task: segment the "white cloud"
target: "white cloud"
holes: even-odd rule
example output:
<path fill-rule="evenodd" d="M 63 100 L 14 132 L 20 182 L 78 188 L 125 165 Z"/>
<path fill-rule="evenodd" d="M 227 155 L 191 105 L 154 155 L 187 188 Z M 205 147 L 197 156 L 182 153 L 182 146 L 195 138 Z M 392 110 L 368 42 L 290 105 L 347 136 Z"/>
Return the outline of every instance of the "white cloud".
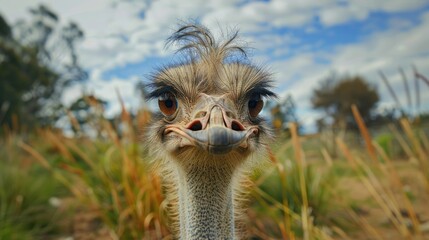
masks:
<path fill-rule="evenodd" d="M 423 0 L 409 0 L 405 1 L 401 0 L 391 0 L 388 2 L 379 1 L 367 0 L 361 0 L 359 1 L 354 1 L 350 2 L 350 6 L 352 4 L 366 9 L 374 11 L 375 10 L 379 10 L 388 12 L 392 12 L 405 11 L 416 9 L 423 6 L 423 5 L 427 4 L 427 1 Z"/>
<path fill-rule="evenodd" d="M 325 8 L 321 10 L 319 15 L 321 23 L 326 26 L 330 26 L 339 24 L 352 20 L 361 20 L 365 19 L 368 15 L 369 13 L 368 9 L 365 9 L 358 6 L 335 6 L 333 7 Z"/>
<path fill-rule="evenodd" d="M 303 27 L 309 24 L 314 18 L 319 17 L 321 22 L 328 26 L 342 23 L 352 20 L 366 18 L 371 11 L 398 11 L 418 8 L 426 1 L 420 0 L 401 1 L 397 0 L 383 2 L 366 0 L 349 2 L 338 4 L 335 0 L 307 1 L 296 0 L 292 1 L 275 0 L 267 2 L 214 1 L 208 3 L 204 0 L 180 1 L 175 0 L 135 1 L 97 0 L 87 2 L 83 0 L 67 1 L 43 0 L 42 2 L 57 12 L 64 22 L 73 20 L 79 24 L 86 34 L 86 38 L 79 48 L 82 64 L 89 69 L 99 68 L 102 72 L 126 64 L 141 61 L 149 56 L 166 55 L 163 43 L 165 38 L 170 35 L 179 20 L 200 19 L 210 27 L 217 29 L 219 25 L 223 27 L 228 26 L 233 27 L 238 26 L 242 32 L 266 32 L 274 27 Z M 2 7 L 2 12 L 13 22 L 28 15 L 26 9 L 37 4 L 30 0 L 22 1 L 8 1 L 0 0 Z"/>
<path fill-rule="evenodd" d="M 326 26 L 331 26 L 340 24 L 345 23 L 352 20 L 362 20 L 366 19 L 371 12 L 381 11 L 382 12 L 401 12 L 409 10 L 417 9 L 428 3 L 423 0 L 413 0 L 409 1 L 397 0 L 392 0 L 388 2 L 382 1 L 364 0 L 359 1 L 352 1 L 344 2 L 338 5 L 326 5 L 322 6 L 319 10 L 319 15 L 321 23 Z"/>
<path fill-rule="evenodd" d="M 405 88 L 398 67 L 403 67 L 409 81 L 413 104 L 415 104 L 416 93 L 414 87 L 414 80 L 411 65 L 415 64 L 420 72 L 429 76 L 429 49 L 428 45 L 429 37 L 426 32 L 429 27 L 429 12 L 421 16 L 421 23 L 406 30 L 395 28 L 381 32 L 377 32 L 358 43 L 350 44 L 334 48 L 334 50 L 329 52 L 320 51 L 303 53 L 286 60 L 275 61 L 270 64 L 277 73 L 278 85 L 282 89 L 281 96 L 291 94 L 296 102 L 301 115 L 305 123 L 311 123 L 320 115 L 316 112 L 308 111 L 311 107 L 310 101 L 312 90 L 317 87 L 318 81 L 328 76 L 331 71 L 335 71 L 339 74 L 360 75 L 376 85 L 381 95 L 380 107 L 391 107 L 395 105 L 394 101 L 380 77 L 378 71 L 382 70 L 388 78 L 403 107 L 407 107 Z M 420 86 L 421 105 L 420 110 L 429 111 L 429 87 L 421 81 Z M 315 60 L 319 58 L 328 59 L 330 63 L 320 63 Z"/>

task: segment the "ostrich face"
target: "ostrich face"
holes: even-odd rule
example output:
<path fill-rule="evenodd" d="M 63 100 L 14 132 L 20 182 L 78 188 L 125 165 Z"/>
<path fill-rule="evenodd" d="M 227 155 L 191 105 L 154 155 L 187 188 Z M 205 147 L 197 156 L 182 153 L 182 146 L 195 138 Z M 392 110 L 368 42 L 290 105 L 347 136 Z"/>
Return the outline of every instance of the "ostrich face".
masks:
<path fill-rule="evenodd" d="M 198 34 L 191 37 L 199 37 L 207 42 L 184 46 L 197 49 L 199 60 L 172 67 L 166 67 L 154 75 L 150 86 L 152 90 L 148 98 L 154 98 L 158 100 L 159 113 L 155 116 L 149 132 L 149 138 L 156 147 L 156 151 L 162 154 L 166 153 L 177 159 L 187 156 L 199 156 L 207 158 L 221 158 L 228 157 L 236 159 L 242 159 L 265 145 L 269 137 L 270 133 L 259 114 L 263 107 L 265 97 L 274 96 L 274 93 L 269 90 L 271 86 L 270 75 L 261 68 L 245 63 L 238 62 L 225 63 L 224 59 L 229 52 L 239 47 L 229 45 L 233 39 L 226 42 L 229 44 L 217 45 L 208 31 L 200 27 L 193 26 L 184 29 Z M 182 29 L 177 32 L 183 35 L 188 33 Z"/>

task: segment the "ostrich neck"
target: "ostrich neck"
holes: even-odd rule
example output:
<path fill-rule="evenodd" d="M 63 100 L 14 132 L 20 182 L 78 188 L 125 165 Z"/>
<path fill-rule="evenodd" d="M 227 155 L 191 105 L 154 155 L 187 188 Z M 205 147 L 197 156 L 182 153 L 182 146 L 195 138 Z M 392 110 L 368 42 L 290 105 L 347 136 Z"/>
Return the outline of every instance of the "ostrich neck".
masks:
<path fill-rule="evenodd" d="M 178 172 L 179 180 L 178 192 L 179 196 L 180 239 L 234 239 L 234 214 L 233 203 L 232 180 L 233 170 L 228 168 L 224 169 L 218 166 L 201 166 L 199 167 L 179 168 Z"/>

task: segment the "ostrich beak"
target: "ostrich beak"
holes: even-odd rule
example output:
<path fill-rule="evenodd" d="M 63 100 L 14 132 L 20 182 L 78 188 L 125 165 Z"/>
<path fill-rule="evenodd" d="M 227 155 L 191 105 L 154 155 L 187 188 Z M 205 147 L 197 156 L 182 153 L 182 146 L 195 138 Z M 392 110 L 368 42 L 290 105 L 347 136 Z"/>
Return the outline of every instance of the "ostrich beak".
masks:
<path fill-rule="evenodd" d="M 217 105 L 215 105 L 205 117 L 199 119 L 195 119 L 184 128 L 178 129 L 178 126 L 171 126 L 166 129 L 167 132 L 175 132 L 189 140 L 189 144 L 198 146 L 206 150 L 212 154 L 225 154 L 236 148 L 240 148 L 244 149 L 248 147 L 247 141 L 249 138 L 258 134 L 258 129 L 256 126 L 252 126 L 246 129 L 238 120 L 232 119 L 227 116 L 224 109 Z"/>

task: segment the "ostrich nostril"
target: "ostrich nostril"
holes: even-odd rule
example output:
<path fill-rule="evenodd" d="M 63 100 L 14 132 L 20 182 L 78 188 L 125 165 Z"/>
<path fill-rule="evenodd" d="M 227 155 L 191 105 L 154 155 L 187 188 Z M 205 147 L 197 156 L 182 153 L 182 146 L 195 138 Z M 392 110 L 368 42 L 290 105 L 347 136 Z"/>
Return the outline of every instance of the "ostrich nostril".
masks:
<path fill-rule="evenodd" d="M 244 126 L 240 123 L 236 121 L 232 121 L 231 125 L 231 129 L 237 131 L 241 131 L 245 130 Z"/>
<path fill-rule="evenodd" d="M 207 114 L 207 112 L 205 111 L 201 111 L 199 112 L 193 117 L 197 118 L 201 118 L 206 116 Z"/>
<path fill-rule="evenodd" d="M 192 122 L 187 128 L 193 131 L 198 131 L 202 130 L 202 124 L 199 120 L 195 120 L 197 121 Z"/>

